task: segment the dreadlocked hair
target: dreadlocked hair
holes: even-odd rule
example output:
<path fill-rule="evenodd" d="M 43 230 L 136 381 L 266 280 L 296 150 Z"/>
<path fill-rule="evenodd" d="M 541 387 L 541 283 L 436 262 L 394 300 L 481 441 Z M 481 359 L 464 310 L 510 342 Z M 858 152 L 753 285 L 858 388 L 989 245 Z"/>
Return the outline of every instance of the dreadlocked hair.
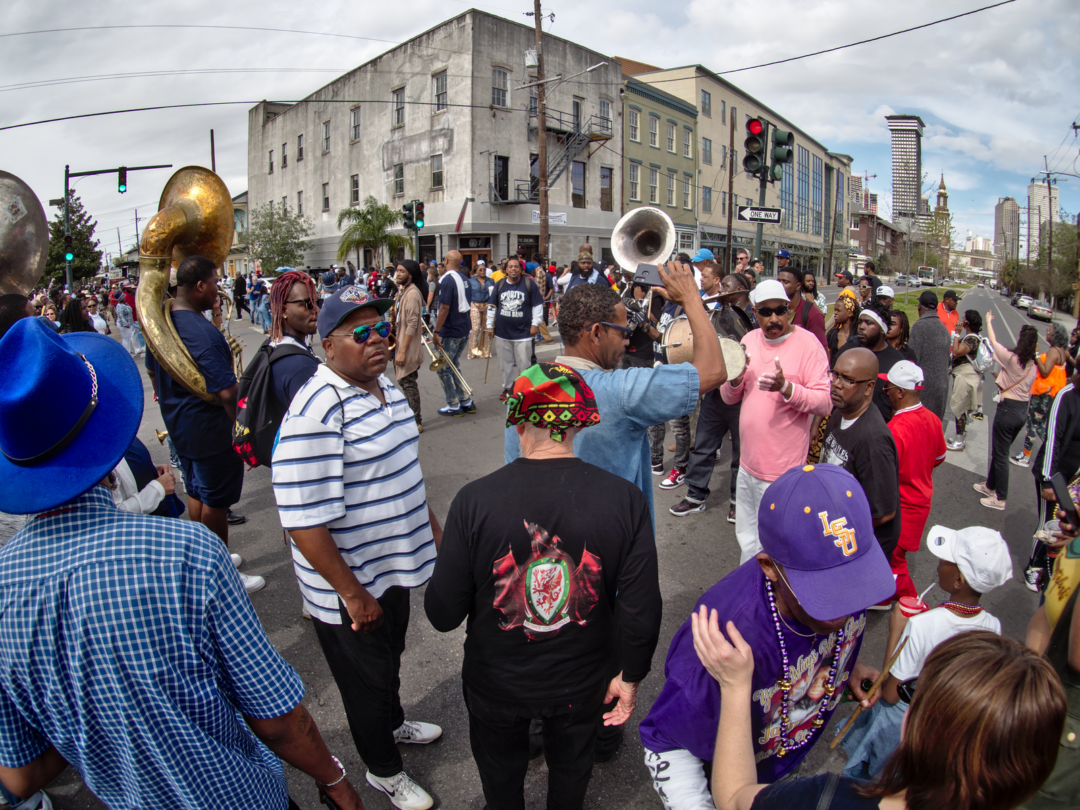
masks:
<path fill-rule="evenodd" d="M 270 289 L 270 308 L 271 314 L 270 341 L 274 342 L 282 340 L 284 332 L 285 301 L 293 285 L 299 283 L 304 285 L 308 293 L 310 300 L 314 303 L 318 301 L 318 295 L 314 281 L 307 273 L 294 270 L 290 270 L 282 274 L 275 279 Z"/>

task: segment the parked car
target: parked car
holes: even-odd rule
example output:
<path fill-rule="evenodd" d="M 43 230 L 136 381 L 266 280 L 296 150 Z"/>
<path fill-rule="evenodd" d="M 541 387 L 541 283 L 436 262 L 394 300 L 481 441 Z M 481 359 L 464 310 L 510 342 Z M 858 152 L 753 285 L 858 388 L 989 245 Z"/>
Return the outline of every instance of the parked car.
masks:
<path fill-rule="evenodd" d="M 1016 303 L 1017 308 L 1022 309 L 1028 309 L 1033 302 L 1033 297 L 1026 295 L 1020 295 Z"/>
<path fill-rule="evenodd" d="M 985 288 L 985 286 L 984 282 L 981 281 L 977 283 L 977 287 L 980 288 Z"/>
<path fill-rule="evenodd" d="M 1053 319 L 1053 311 L 1048 303 L 1040 301 L 1031 303 L 1029 307 L 1029 316 L 1033 318 L 1037 318 L 1051 323 Z"/>
<path fill-rule="evenodd" d="M 1018 292 L 1014 294 L 1011 303 L 1012 306 L 1017 306 L 1019 299 L 1024 295 Z"/>

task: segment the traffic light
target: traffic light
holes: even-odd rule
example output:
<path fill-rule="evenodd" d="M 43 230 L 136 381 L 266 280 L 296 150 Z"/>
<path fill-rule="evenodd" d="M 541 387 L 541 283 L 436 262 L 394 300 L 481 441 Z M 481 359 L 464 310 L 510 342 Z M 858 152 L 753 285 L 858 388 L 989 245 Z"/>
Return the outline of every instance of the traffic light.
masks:
<path fill-rule="evenodd" d="M 402 207 L 403 217 L 403 223 L 406 230 L 411 230 L 415 228 L 414 211 L 414 204 L 411 202 L 406 204 Z"/>
<path fill-rule="evenodd" d="M 423 228 L 425 220 L 424 213 L 424 203 L 417 201 L 415 204 L 415 228 L 418 230 Z"/>
<path fill-rule="evenodd" d="M 744 142 L 744 150 L 743 167 L 747 173 L 758 177 L 765 169 L 767 124 L 762 118 L 748 118 L 745 125 L 746 135 Z"/>
<path fill-rule="evenodd" d="M 783 165 L 791 162 L 793 158 L 794 136 L 793 132 L 777 129 L 773 129 L 772 134 L 772 164 L 770 170 L 771 180 L 776 181 L 781 181 L 783 176 Z"/>
<path fill-rule="evenodd" d="M 122 194 L 126 192 L 127 188 L 127 167 L 121 167 L 118 171 L 118 192 Z"/>
<path fill-rule="evenodd" d="M 65 261 L 70 262 L 74 260 L 73 247 L 73 236 L 69 234 L 64 236 L 65 252 Z"/>

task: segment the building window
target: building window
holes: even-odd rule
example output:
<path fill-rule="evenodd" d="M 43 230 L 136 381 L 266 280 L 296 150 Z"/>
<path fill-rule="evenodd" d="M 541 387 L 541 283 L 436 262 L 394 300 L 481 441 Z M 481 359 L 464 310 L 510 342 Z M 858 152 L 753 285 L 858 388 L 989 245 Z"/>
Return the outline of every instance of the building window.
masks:
<path fill-rule="evenodd" d="M 650 125 L 649 146 L 658 148 L 658 140 L 659 118 L 650 115 Z"/>
<path fill-rule="evenodd" d="M 711 117 L 711 94 L 705 90 L 701 90 L 701 111 L 703 115 Z"/>
<path fill-rule="evenodd" d="M 404 168 L 403 164 L 395 164 L 393 168 L 394 175 L 394 195 L 396 196 L 404 194 Z"/>
<path fill-rule="evenodd" d="M 612 182 L 613 176 L 613 169 L 610 167 L 600 167 L 600 207 L 602 211 L 610 212 L 613 211 Z"/>
<path fill-rule="evenodd" d="M 668 123 L 667 128 L 667 149 L 669 153 L 675 153 L 676 149 L 676 128 L 674 124 Z"/>
<path fill-rule="evenodd" d="M 639 126 L 640 118 L 640 113 L 636 110 L 630 108 L 629 115 L 629 140 L 636 142 L 640 142 Z"/>
<path fill-rule="evenodd" d="M 392 91 L 392 127 L 404 126 L 405 110 L 405 89 L 402 88 Z"/>
<path fill-rule="evenodd" d="M 680 252 L 693 253 L 694 251 L 694 233 L 680 232 L 678 242 Z"/>
<path fill-rule="evenodd" d="M 691 185 L 691 177 L 684 175 L 683 184 L 683 208 L 687 210 L 692 210 Z"/>
<path fill-rule="evenodd" d="M 726 124 L 726 101 L 721 100 L 721 123 Z"/>
<path fill-rule="evenodd" d="M 795 225 L 794 210 L 794 167 L 791 162 L 783 164 L 783 174 L 781 179 L 779 196 L 782 212 L 782 228 L 793 229 Z"/>
<path fill-rule="evenodd" d="M 273 174 L 274 170 L 274 151 L 269 149 L 269 165 L 268 174 Z"/>
<path fill-rule="evenodd" d="M 535 153 L 530 153 L 530 195 L 529 199 L 538 201 L 539 197 L 538 193 L 539 189 L 539 155 Z"/>
<path fill-rule="evenodd" d="M 650 169 L 650 179 L 649 202 L 652 204 L 656 204 L 658 197 L 658 191 L 659 171 L 656 169 Z"/>
<path fill-rule="evenodd" d="M 720 213 L 723 215 L 727 214 L 727 191 L 721 191 L 721 209 Z"/>
<path fill-rule="evenodd" d="M 297 214 L 302 217 L 303 214 L 303 191 L 297 191 Z"/>
<path fill-rule="evenodd" d="M 301 134 L 297 136 L 297 150 L 296 161 L 298 162 L 303 160 L 304 152 L 304 136 Z"/>
<path fill-rule="evenodd" d="M 492 72 L 492 105 L 498 107 L 504 108 L 508 106 L 508 100 L 507 96 L 508 86 L 508 72 L 502 69 L 494 68 Z"/>
<path fill-rule="evenodd" d="M 287 196 L 283 196 L 282 199 L 282 208 L 283 212 L 287 214 Z"/>
<path fill-rule="evenodd" d="M 812 186 L 811 209 L 811 226 L 813 235 L 821 235 L 823 230 L 823 159 L 815 154 L 812 164 Z"/>
<path fill-rule="evenodd" d="M 287 167 L 287 143 L 283 143 L 281 153 L 281 166 L 283 169 Z"/>
<path fill-rule="evenodd" d="M 600 125 L 603 130 L 610 133 L 612 128 L 611 102 L 602 98 L 600 101 Z"/>
<path fill-rule="evenodd" d="M 629 166 L 629 189 L 630 199 L 636 201 L 640 201 L 639 190 L 639 181 L 640 165 L 632 163 Z"/>
<path fill-rule="evenodd" d="M 359 182 L 359 174 L 355 174 L 350 177 L 350 205 L 358 205 L 360 201 Z"/>
<path fill-rule="evenodd" d="M 442 154 L 436 154 L 431 157 L 431 187 L 435 189 L 443 187 L 443 158 Z"/>
<path fill-rule="evenodd" d="M 323 122 L 323 153 L 330 151 L 330 137 L 331 125 L 328 119 L 327 121 Z"/>
<path fill-rule="evenodd" d="M 494 189 L 497 199 L 504 201 L 508 199 L 509 193 L 509 158 L 505 156 L 494 155 Z"/>
<path fill-rule="evenodd" d="M 674 207 L 675 203 L 675 194 L 676 176 L 674 172 L 669 172 L 667 178 L 667 205 Z"/>
<path fill-rule="evenodd" d="M 329 183 L 322 183 L 322 211 L 330 211 Z"/>
<path fill-rule="evenodd" d="M 712 164 L 712 144 L 711 139 L 703 138 L 702 141 L 702 159 L 703 163 L 710 165 Z"/>
<path fill-rule="evenodd" d="M 702 187 L 702 200 L 701 209 L 703 213 L 711 213 L 712 209 L 712 204 L 711 200 L 712 190 L 710 187 Z"/>
<path fill-rule="evenodd" d="M 433 87 L 434 107 L 435 113 L 447 109 L 447 73 L 444 71 L 433 76 Z"/>
<path fill-rule="evenodd" d="M 574 130 L 581 129 L 583 112 L 584 100 L 579 97 L 573 97 L 572 104 L 572 113 Z"/>
<path fill-rule="evenodd" d="M 854 216 L 851 220 L 850 230 L 858 230 L 860 226 L 860 218 Z"/>
<path fill-rule="evenodd" d="M 721 168 L 725 168 L 727 164 L 727 145 L 722 145 L 722 151 Z"/>
<path fill-rule="evenodd" d="M 809 150 L 801 146 L 797 146 L 797 180 L 796 213 L 796 229 L 800 232 L 809 233 L 810 229 L 810 155 Z"/>
<path fill-rule="evenodd" d="M 585 209 L 586 205 L 585 189 L 586 177 L 586 163 L 579 161 L 574 161 L 572 165 L 572 174 L 571 178 L 572 190 L 572 207 Z"/>
<path fill-rule="evenodd" d="M 530 95 L 529 108 L 529 112 L 532 117 L 538 115 L 538 96 L 534 94 Z"/>
<path fill-rule="evenodd" d="M 350 110 L 351 141 L 357 141 L 360 139 L 361 131 L 361 110 L 358 106 Z"/>
<path fill-rule="evenodd" d="M 693 131 L 690 129 L 684 129 L 683 148 L 683 156 L 686 158 L 692 158 L 692 149 Z"/>

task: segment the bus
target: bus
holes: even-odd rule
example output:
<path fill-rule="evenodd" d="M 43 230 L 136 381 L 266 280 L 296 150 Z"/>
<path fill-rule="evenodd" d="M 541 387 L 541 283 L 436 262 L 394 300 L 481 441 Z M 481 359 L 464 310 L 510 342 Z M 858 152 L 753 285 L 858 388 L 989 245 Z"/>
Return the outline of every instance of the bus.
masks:
<path fill-rule="evenodd" d="M 918 276 L 921 286 L 936 286 L 936 272 L 934 267 L 922 266 L 918 268 Z"/>

